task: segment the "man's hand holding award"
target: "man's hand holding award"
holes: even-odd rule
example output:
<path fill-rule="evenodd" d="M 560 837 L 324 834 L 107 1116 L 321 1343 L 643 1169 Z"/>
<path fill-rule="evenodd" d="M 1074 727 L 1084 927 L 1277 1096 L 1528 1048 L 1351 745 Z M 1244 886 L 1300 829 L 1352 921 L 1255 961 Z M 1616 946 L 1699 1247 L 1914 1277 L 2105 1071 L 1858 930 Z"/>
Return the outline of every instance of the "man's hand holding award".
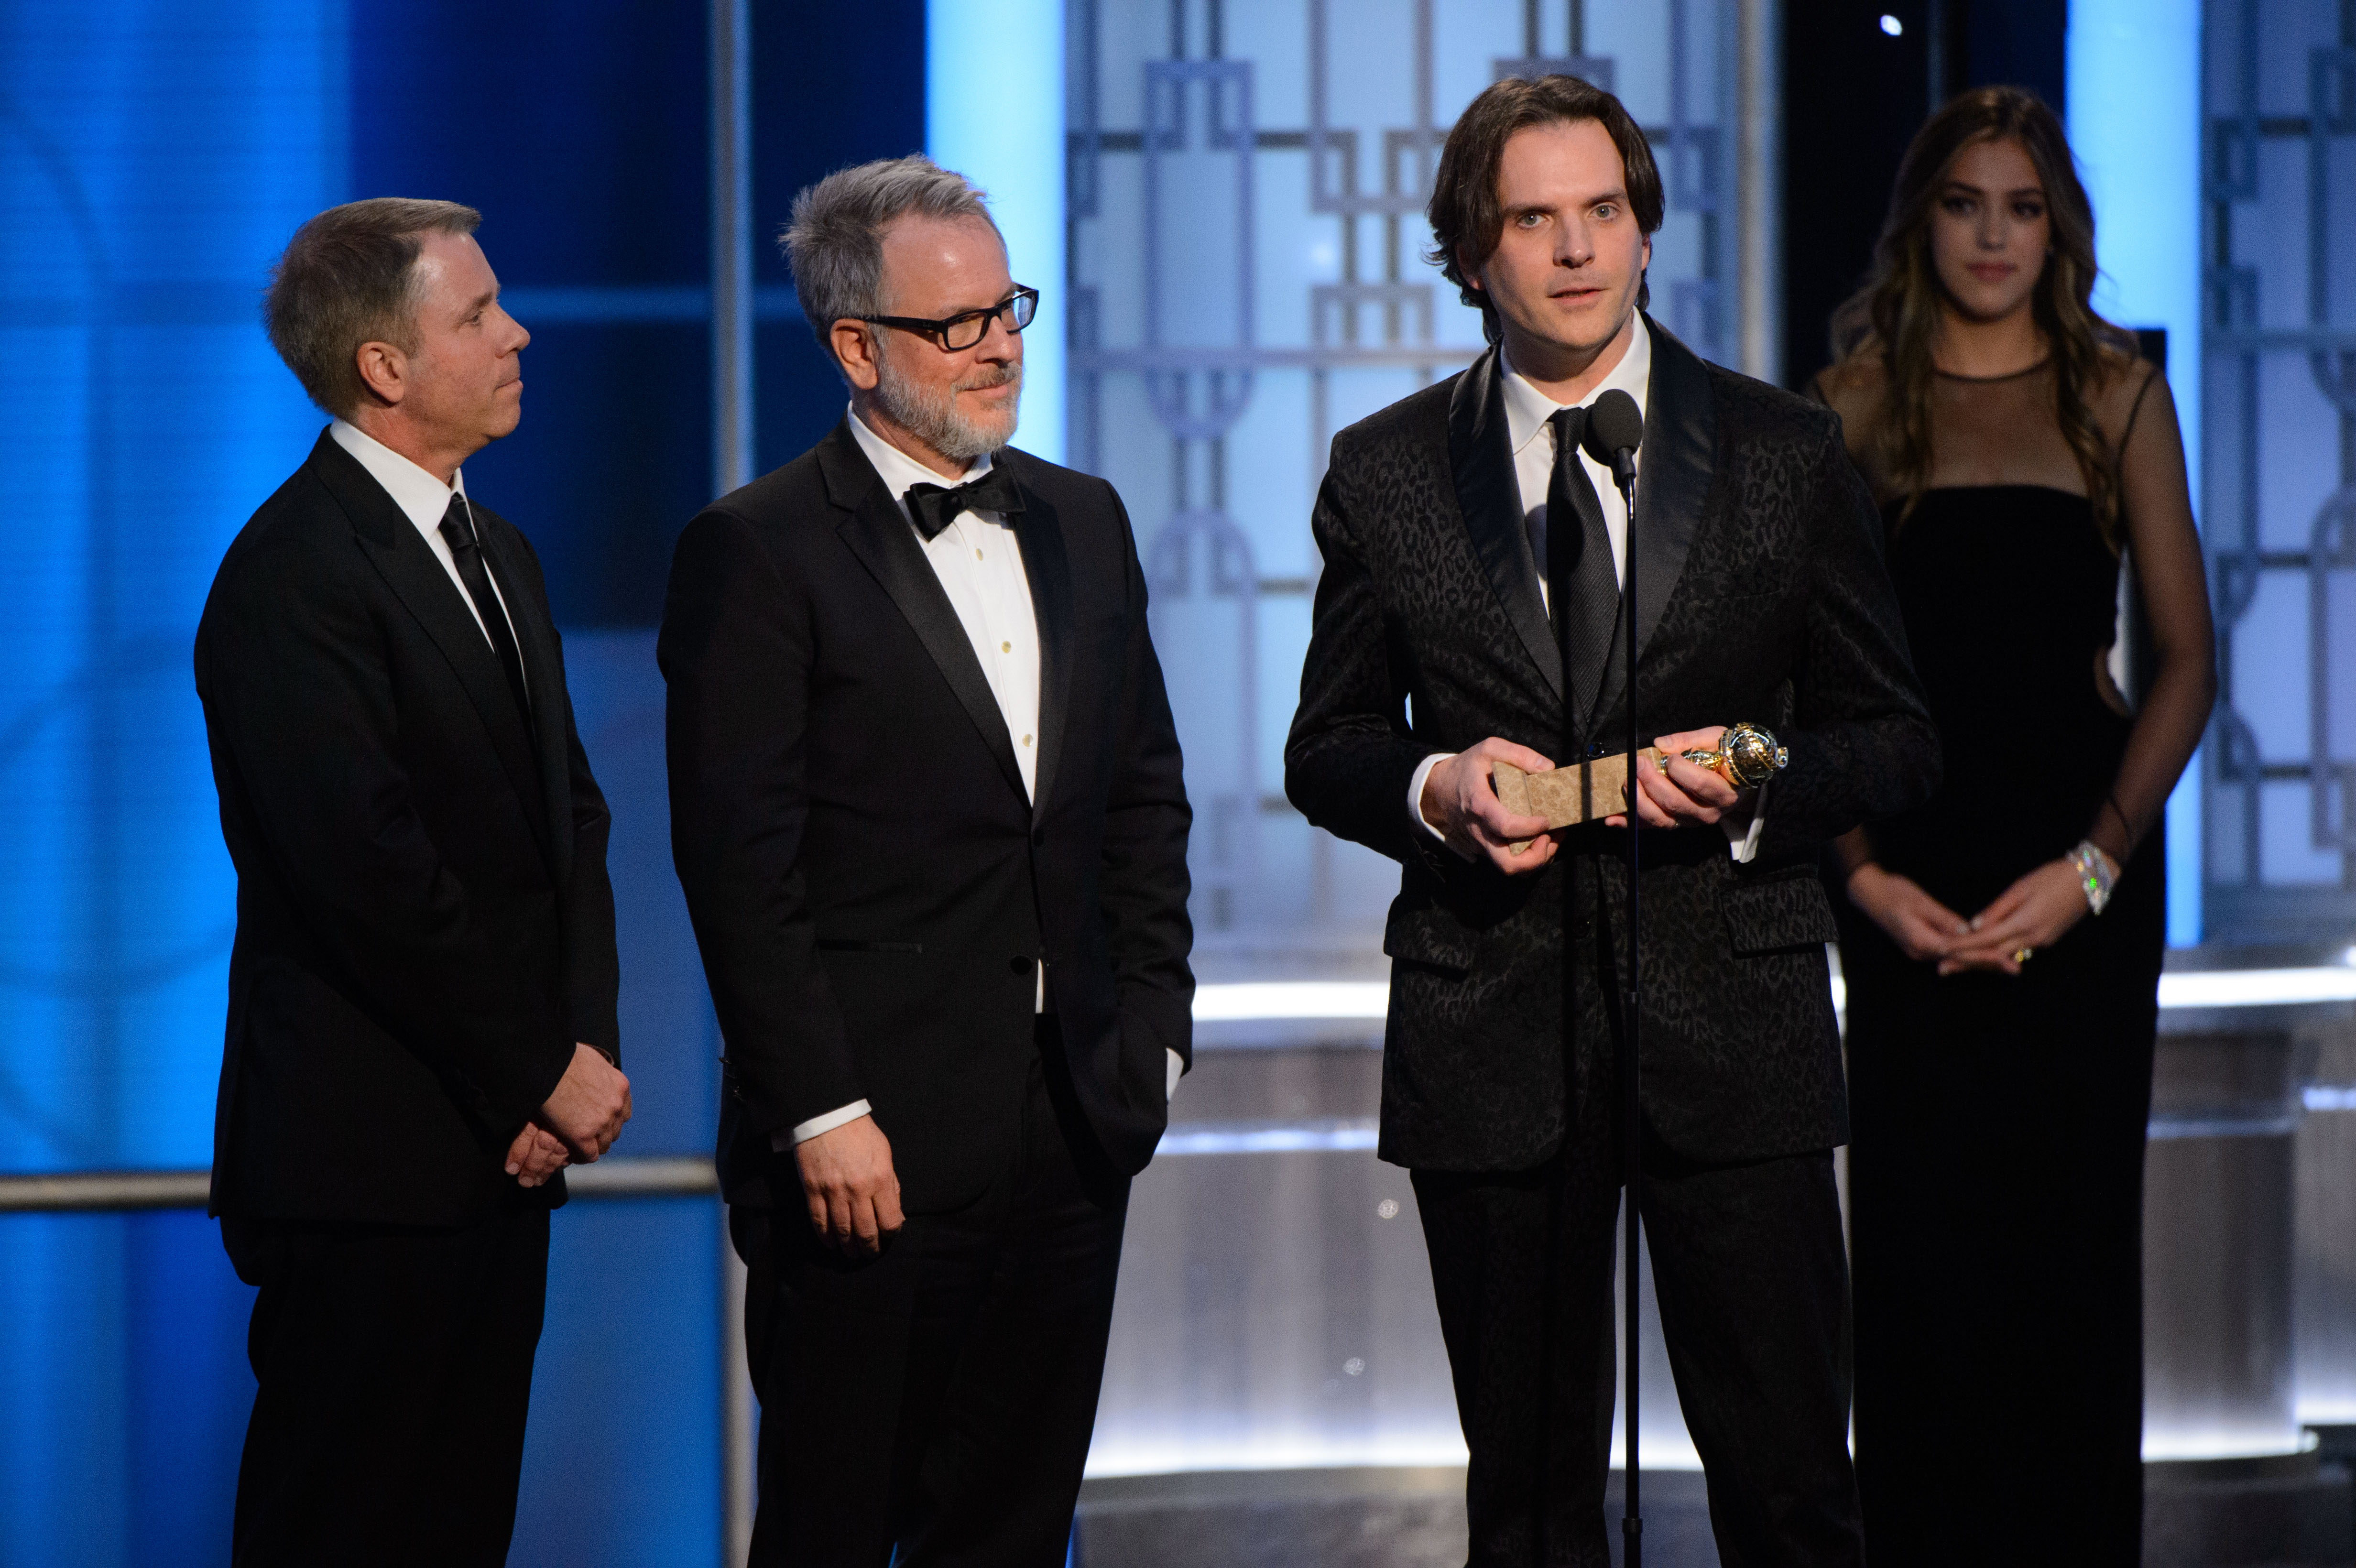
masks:
<path fill-rule="evenodd" d="M 1533 871 L 1549 862 L 1556 849 L 1551 831 L 1599 819 L 1610 827 L 1624 827 L 1630 795 L 1628 756 L 1623 752 L 1557 767 L 1531 750 L 1494 738 L 1434 765 L 1420 799 L 1424 816 L 1461 855 L 1487 859 L 1508 875 Z M 1635 802 L 1642 825 L 1655 827 L 1719 823 L 1754 807 L 1758 790 L 1788 763 L 1788 751 L 1762 728 L 1746 722 L 1663 736 L 1637 754 Z"/>

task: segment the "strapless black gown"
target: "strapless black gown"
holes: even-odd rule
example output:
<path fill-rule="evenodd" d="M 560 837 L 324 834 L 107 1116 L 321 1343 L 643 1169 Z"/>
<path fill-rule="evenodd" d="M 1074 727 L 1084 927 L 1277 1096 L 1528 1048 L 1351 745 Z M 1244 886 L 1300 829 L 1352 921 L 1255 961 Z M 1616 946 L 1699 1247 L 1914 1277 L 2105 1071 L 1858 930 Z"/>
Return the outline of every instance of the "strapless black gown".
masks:
<path fill-rule="evenodd" d="M 1841 910 L 1853 1130 L 1849 1168 L 1856 1319 L 1858 1464 L 1869 1551 L 1879 1568 L 2043 1563 L 2137 1568 L 2141 1500 L 2140 1197 L 2165 923 L 2164 847 L 2155 831 L 2125 868 L 2107 912 L 2083 921 L 2015 977 L 1982 973 L 1941 979 L 1852 909 Z M 1877 859 L 1968 918 L 2033 867 L 2065 854 L 2086 834 L 2117 773 L 2130 723 L 2099 696 L 2094 663 L 2112 640 L 2118 571 L 2083 497 L 2040 485 L 1932 489 L 1890 538 L 1889 561 L 1944 753 L 1944 786 L 1922 809 L 1869 829 Z"/>

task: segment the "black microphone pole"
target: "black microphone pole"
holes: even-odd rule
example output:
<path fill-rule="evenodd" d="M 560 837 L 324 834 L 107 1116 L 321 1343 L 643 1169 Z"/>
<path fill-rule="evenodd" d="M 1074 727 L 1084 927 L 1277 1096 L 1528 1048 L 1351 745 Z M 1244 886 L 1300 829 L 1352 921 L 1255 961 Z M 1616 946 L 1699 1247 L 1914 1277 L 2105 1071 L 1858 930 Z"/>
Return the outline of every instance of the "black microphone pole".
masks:
<path fill-rule="evenodd" d="M 1624 1041 L 1621 1079 L 1623 1127 L 1622 1169 L 1625 1193 L 1623 1246 L 1624 1465 L 1623 1568 L 1642 1568 L 1641 1458 L 1640 1452 L 1639 1259 L 1643 1125 L 1639 1083 L 1641 998 L 1638 758 L 1642 746 L 1637 704 L 1637 551 L 1634 537 L 1635 453 L 1642 441 L 1643 419 L 1631 396 L 1615 389 L 1597 400 L 1586 426 L 1597 455 L 1610 465 L 1625 509 L 1622 540 L 1622 621 L 1625 632 L 1627 711 L 1627 869 L 1625 900 L 1626 975 L 1622 1006 Z"/>

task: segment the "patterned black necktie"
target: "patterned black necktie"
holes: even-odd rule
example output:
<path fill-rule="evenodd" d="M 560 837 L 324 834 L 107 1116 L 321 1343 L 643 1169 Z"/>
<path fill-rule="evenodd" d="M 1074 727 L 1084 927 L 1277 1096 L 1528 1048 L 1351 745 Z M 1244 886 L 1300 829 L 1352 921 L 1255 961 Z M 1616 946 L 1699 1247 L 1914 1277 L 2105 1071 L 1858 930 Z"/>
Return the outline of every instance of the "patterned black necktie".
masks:
<path fill-rule="evenodd" d="M 1596 700 L 1607 664 L 1621 597 L 1609 534 L 1598 496 L 1579 458 L 1587 411 L 1577 408 L 1558 411 L 1548 421 L 1554 430 L 1555 455 L 1547 496 L 1546 562 L 1550 613 L 1563 661 L 1566 694 L 1578 724 L 1583 725 Z"/>
<path fill-rule="evenodd" d="M 1020 489 L 1005 468 L 994 464 L 990 471 L 975 480 L 952 487 L 922 483 L 911 486 L 905 495 L 912 517 L 923 539 L 929 543 L 964 510 L 992 510 L 1009 517 L 1026 510 Z"/>
<path fill-rule="evenodd" d="M 528 733 L 536 740 L 518 645 L 498 596 L 494 592 L 465 497 L 455 494 L 440 525 L 440 532 L 449 546 L 460 578 L 504 669 L 509 687 Z"/>

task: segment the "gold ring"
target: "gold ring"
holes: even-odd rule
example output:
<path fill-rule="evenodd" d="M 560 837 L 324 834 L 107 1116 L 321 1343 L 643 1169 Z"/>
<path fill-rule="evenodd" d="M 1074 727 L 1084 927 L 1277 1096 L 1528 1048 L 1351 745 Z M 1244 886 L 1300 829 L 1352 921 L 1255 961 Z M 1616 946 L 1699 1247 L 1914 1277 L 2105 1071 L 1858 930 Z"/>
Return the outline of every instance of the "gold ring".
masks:
<path fill-rule="evenodd" d="M 2015 964 L 2026 964 L 2034 955 L 2034 948 L 2024 945 L 2015 950 L 2011 955 Z"/>

